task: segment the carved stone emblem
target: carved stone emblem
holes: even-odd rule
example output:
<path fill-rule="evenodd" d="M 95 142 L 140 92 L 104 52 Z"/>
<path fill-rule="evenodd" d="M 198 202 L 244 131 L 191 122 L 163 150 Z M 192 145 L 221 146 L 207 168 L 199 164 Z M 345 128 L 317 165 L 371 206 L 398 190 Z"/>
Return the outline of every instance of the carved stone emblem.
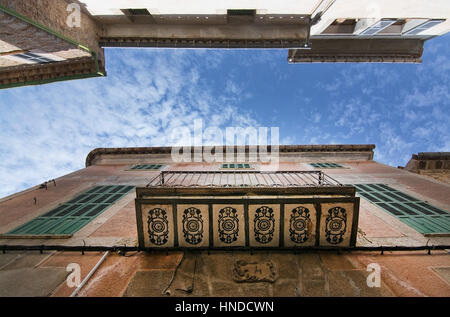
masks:
<path fill-rule="evenodd" d="M 245 261 L 236 261 L 233 272 L 233 280 L 239 283 L 243 283 L 268 282 L 273 283 L 277 280 L 278 274 L 275 265 L 271 261 L 260 263 L 253 262 L 249 263 Z"/>

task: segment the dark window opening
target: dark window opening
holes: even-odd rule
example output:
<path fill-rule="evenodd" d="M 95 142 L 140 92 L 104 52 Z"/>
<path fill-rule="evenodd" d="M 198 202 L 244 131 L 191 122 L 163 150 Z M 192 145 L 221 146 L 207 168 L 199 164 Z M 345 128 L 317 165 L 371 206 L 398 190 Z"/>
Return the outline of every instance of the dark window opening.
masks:
<path fill-rule="evenodd" d="M 127 11 L 128 15 L 135 16 L 147 16 L 151 15 L 149 11 L 146 9 L 128 9 L 124 10 Z"/>
<path fill-rule="evenodd" d="M 379 35 L 401 35 L 404 27 L 406 23 L 406 20 L 400 19 L 402 20 L 398 20 L 394 23 L 377 33 Z"/>
<path fill-rule="evenodd" d="M 354 33 L 357 21 L 354 19 L 336 19 L 330 26 L 321 33 L 324 35 L 328 34 L 333 35 L 337 35 L 341 34 L 343 35 L 347 34 L 352 34 Z"/>
<path fill-rule="evenodd" d="M 228 10 L 227 11 L 227 15 L 232 16 L 249 16 L 254 17 L 256 14 L 256 10 L 242 9 L 230 9 Z"/>
<path fill-rule="evenodd" d="M 256 15 L 256 10 L 252 10 L 240 9 L 238 10 L 232 9 L 227 11 L 227 17 L 228 23 L 235 24 L 239 24 L 254 23 Z"/>

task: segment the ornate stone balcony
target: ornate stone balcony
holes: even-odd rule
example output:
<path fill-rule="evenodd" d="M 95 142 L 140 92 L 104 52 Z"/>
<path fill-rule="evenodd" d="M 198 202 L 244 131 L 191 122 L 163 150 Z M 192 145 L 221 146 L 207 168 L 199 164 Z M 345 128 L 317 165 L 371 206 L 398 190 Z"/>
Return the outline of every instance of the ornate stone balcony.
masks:
<path fill-rule="evenodd" d="M 320 171 L 294 171 L 270 172 L 242 171 L 178 172 L 170 171 L 161 173 L 146 186 L 137 189 L 136 210 L 139 240 L 140 247 L 149 248 L 175 249 L 184 248 L 215 249 L 236 249 L 271 248 L 286 249 L 308 247 L 348 247 L 355 246 L 357 233 L 359 209 L 359 198 L 355 196 L 355 188 L 351 186 L 344 186 L 331 177 Z"/>

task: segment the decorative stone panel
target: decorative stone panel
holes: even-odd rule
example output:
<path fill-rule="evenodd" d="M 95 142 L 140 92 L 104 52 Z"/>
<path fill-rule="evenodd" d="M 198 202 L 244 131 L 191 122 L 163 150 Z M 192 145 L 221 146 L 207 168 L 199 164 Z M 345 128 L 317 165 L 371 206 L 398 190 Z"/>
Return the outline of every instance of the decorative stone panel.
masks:
<path fill-rule="evenodd" d="M 257 204 L 255 205 L 249 205 L 249 237 L 251 247 L 275 247 L 279 246 L 280 226 L 280 204 Z"/>
<path fill-rule="evenodd" d="M 355 246 L 358 226 L 359 197 L 310 197 L 266 196 L 262 198 L 257 196 L 222 197 L 218 196 L 210 197 L 186 197 L 180 196 L 137 199 L 137 210 L 139 245 L 144 248 L 160 248 L 235 249 L 332 247 L 341 248 Z"/>
<path fill-rule="evenodd" d="M 179 246 L 192 248 L 205 247 L 209 246 L 209 205 L 187 204 L 183 204 L 181 205 L 177 205 L 177 216 L 178 238 Z"/>
<path fill-rule="evenodd" d="M 290 247 L 313 246 L 316 244 L 317 218 L 317 212 L 314 204 L 286 204 L 284 207 L 284 245 Z"/>
<path fill-rule="evenodd" d="M 172 205 L 142 205 L 142 215 L 143 235 L 146 246 L 160 248 L 165 248 L 174 247 L 175 234 L 173 218 L 173 209 Z"/>
<path fill-rule="evenodd" d="M 215 204 L 213 207 L 213 245 L 220 247 L 245 247 L 246 238 L 245 234 L 246 226 L 244 205 L 228 204 Z"/>
<path fill-rule="evenodd" d="M 346 203 L 325 203 L 321 205 L 320 234 L 320 246 L 329 246 L 346 247 L 350 246 L 352 230 L 353 214 L 354 204 Z"/>

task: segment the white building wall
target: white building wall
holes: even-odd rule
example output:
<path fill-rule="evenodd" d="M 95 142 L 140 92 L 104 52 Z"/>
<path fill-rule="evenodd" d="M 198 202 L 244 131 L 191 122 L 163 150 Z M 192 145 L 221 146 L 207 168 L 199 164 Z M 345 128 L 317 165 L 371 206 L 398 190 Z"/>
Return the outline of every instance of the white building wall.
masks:
<path fill-rule="evenodd" d="M 107 15 L 122 14 L 121 9 L 133 9 L 144 8 L 148 9 L 151 14 L 199 14 L 203 15 L 226 14 L 228 9 L 258 9 L 260 14 L 308 14 L 312 12 L 317 5 L 321 3 L 321 0 L 226 0 L 133 0 L 82 0 L 81 2 L 86 4 L 89 11 L 94 15 Z"/>
<path fill-rule="evenodd" d="M 384 18 L 399 18 L 397 19 L 410 18 L 446 19 L 446 21 L 434 27 L 429 29 L 421 34 L 431 36 L 444 34 L 450 31 L 450 0 L 336 0 L 324 14 L 319 24 L 312 27 L 312 35 L 320 34 L 324 30 L 336 19 L 345 18 L 372 18 L 376 20 Z"/>
<path fill-rule="evenodd" d="M 313 15 L 318 12 L 327 9 L 319 23 L 312 27 L 311 36 L 318 35 L 324 30 L 335 20 L 341 18 L 370 18 L 375 20 L 383 18 L 411 18 L 446 19 L 446 21 L 420 34 L 424 36 L 432 36 L 445 34 L 450 31 L 450 0 L 187 0 L 81 0 L 93 16 L 123 15 L 122 9 L 146 9 L 153 15 L 171 15 L 175 14 L 186 15 L 222 15 L 227 13 L 227 9 L 256 9 L 258 14 L 266 14 L 283 15 L 287 14 L 300 15 Z"/>

